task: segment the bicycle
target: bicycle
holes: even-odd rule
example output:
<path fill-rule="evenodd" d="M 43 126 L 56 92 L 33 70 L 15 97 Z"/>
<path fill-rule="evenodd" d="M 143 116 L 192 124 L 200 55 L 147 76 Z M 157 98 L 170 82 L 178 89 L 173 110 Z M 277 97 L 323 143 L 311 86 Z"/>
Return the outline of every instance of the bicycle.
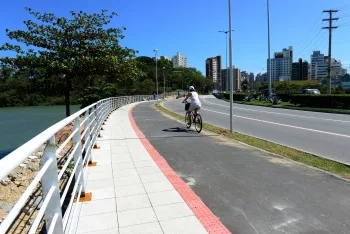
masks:
<path fill-rule="evenodd" d="M 199 133 L 201 132 L 202 128 L 202 118 L 200 114 L 198 112 L 197 114 L 197 109 L 194 110 L 189 113 L 188 114 L 188 110 L 190 105 L 191 104 L 186 101 L 185 104 L 185 108 L 186 112 L 185 117 L 185 123 L 188 130 L 191 126 L 193 122 L 194 123 L 196 131 Z"/>

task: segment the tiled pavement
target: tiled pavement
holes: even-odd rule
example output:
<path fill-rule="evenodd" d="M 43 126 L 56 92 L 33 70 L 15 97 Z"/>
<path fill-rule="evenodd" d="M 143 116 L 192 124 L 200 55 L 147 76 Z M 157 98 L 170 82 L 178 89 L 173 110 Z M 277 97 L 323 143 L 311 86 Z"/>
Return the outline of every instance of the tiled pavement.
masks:
<path fill-rule="evenodd" d="M 133 105 L 129 105 L 119 109 L 111 114 L 98 141 L 99 149 L 93 151 L 93 161 L 97 161 L 97 166 L 88 168 L 86 192 L 92 192 L 92 201 L 81 203 L 76 233 L 89 233 L 93 234 L 112 233 L 118 233 L 122 234 L 133 233 L 174 233 L 178 234 L 193 233 L 199 234 L 207 232 L 195 215 L 159 168 L 141 142 L 133 129 L 128 116 L 128 112 Z"/>

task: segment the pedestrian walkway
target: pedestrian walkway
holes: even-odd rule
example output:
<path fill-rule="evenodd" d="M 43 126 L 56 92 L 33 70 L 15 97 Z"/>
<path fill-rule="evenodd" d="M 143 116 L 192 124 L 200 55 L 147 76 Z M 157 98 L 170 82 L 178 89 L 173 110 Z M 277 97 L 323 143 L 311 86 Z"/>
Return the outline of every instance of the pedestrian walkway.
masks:
<path fill-rule="evenodd" d="M 130 109 L 135 105 L 133 104 L 121 108 L 111 114 L 101 132 L 102 137 L 97 140 L 100 148 L 93 151 L 93 161 L 98 164 L 94 167 L 89 167 L 87 177 L 86 192 L 92 192 L 92 201 L 81 203 L 75 233 L 118 233 L 122 234 L 131 233 L 194 233 L 198 234 L 205 233 L 229 233 L 226 229 L 183 181 L 179 178 L 160 155 L 154 149 L 137 129 L 135 123 L 129 119 Z M 216 231 L 212 231 L 218 227 L 222 229 Z"/>

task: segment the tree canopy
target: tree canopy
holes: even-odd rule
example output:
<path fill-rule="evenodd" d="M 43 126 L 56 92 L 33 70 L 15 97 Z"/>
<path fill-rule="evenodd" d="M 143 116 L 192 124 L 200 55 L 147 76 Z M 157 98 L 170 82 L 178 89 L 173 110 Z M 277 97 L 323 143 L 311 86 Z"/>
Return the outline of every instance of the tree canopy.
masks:
<path fill-rule="evenodd" d="M 81 11 L 79 12 L 71 11 L 69 18 L 63 17 L 59 17 L 52 13 L 44 13 L 36 12 L 29 8 L 26 8 L 29 14 L 34 17 L 34 20 L 25 20 L 26 30 L 6 30 L 7 36 L 11 39 L 16 41 L 21 45 L 6 43 L 0 47 L 0 50 L 14 51 L 18 54 L 15 58 L 4 57 L 0 61 L 8 67 L 14 68 L 29 69 L 33 70 L 44 69 L 45 75 L 56 75 L 65 79 L 65 96 L 67 109 L 65 114 L 70 115 L 70 92 L 72 88 L 72 79 L 95 75 L 119 74 L 121 80 L 122 75 L 128 74 L 128 76 L 137 75 L 131 73 L 126 67 L 135 66 L 129 60 L 135 57 L 136 51 L 131 49 L 120 46 L 119 40 L 124 38 L 123 32 L 127 28 L 106 28 L 113 17 L 117 15 L 115 12 L 110 13 L 106 10 L 102 10 L 101 13 L 97 13 L 89 14 Z"/>
<path fill-rule="evenodd" d="M 0 46 L 0 51 L 14 51 L 17 55 L 13 57 L 0 57 L 0 106 L 40 105 L 45 104 L 66 104 L 66 116 L 70 115 L 70 104 L 79 103 L 85 105 L 111 95 L 152 94 L 156 89 L 156 72 L 155 59 L 144 56 L 135 57 L 138 51 L 130 48 L 121 46 L 119 41 L 124 39 L 125 27 L 117 28 L 110 26 L 111 20 L 118 14 L 106 10 L 96 13 L 89 14 L 82 11 L 77 12 L 71 11 L 69 17 L 61 17 L 51 13 L 41 13 L 26 7 L 26 9 L 32 19 L 24 21 L 25 30 L 6 30 L 6 34 L 12 42 Z M 213 87 L 213 83 L 194 68 L 173 68 L 173 62 L 161 56 L 157 61 L 159 92 L 162 93 L 165 86 L 166 91 L 185 89 L 190 85 L 194 85 L 199 92 L 207 92 Z"/>

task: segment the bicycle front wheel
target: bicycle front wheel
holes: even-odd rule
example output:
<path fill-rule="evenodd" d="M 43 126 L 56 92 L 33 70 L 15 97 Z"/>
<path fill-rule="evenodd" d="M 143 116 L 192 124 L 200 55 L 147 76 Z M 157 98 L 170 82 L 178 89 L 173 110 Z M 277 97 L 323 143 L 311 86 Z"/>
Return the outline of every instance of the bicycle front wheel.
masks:
<path fill-rule="evenodd" d="M 195 123 L 195 128 L 198 133 L 200 133 L 202 129 L 202 118 L 200 114 L 197 114 L 195 118 L 194 125 Z"/>
<path fill-rule="evenodd" d="M 185 124 L 188 130 L 191 126 L 190 116 L 188 112 L 186 112 L 185 117 Z"/>

